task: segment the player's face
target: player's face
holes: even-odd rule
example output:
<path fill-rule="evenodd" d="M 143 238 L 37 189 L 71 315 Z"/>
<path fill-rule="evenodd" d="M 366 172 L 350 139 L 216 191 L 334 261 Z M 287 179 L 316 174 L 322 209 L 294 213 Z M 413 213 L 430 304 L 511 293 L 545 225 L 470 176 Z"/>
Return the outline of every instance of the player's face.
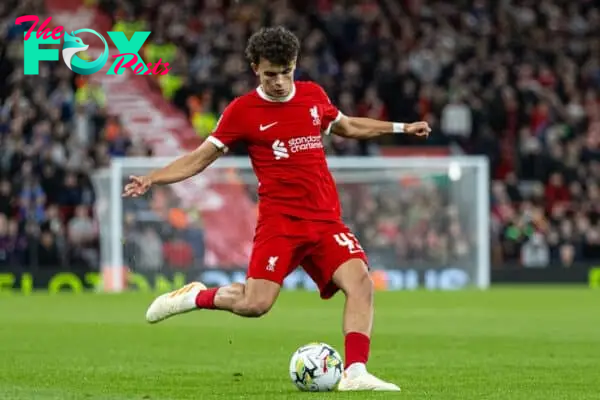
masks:
<path fill-rule="evenodd" d="M 296 65 L 295 61 L 286 66 L 277 65 L 273 64 L 267 60 L 262 59 L 258 65 L 254 64 L 252 66 L 256 74 L 259 78 L 262 87 L 266 94 L 273 97 L 284 97 L 290 94 L 293 86 L 293 78 Z"/>

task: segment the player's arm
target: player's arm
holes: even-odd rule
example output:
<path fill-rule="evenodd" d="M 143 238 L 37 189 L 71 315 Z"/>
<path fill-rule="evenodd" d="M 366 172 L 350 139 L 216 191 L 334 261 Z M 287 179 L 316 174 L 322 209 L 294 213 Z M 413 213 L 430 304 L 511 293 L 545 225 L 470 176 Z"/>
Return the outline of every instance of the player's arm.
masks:
<path fill-rule="evenodd" d="M 340 113 L 336 119 L 331 125 L 330 131 L 339 136 L 356 139 L 368 139 L 377 137 L 388 134 L 404 134 L 427 137 L 431 131 L 427 122 L 404 123 L 383 121 L 369 118 L 353 117 L 346 116 Z"/>
<path fill-rule="evenodd" d="M 207 140 L 205 141 L 193 151 L 177 159 L 163 168 L 157 169 L 151 172 L 148 177 L 152 183 L 158 185 L 166 185 L 176 183 L 187 179 L 200 173 L 223 154 L 214 144 Z"/>
<path fill-rule="evenodd" d="M 125 187 L 123 197 L 135 197 L 143 195 L 152 185 L 166 185 L 176 183 L 187 179 L 200 173 L 224 153 L 212 143 L 207 140 L 193 151 L 179 158 L 162 168 L 157 169 L 145 176 L 130 176 L 130 182 Z"/>
<path fill-rule="evenodd" d="M 321 100 L 323 114 L 322 125 L 322 130 L 327 134 L 333 133 L 339 136 L 356 139 L 366 139 L 373 138 L 387 134 L 404 134 L 427 137 L 431 131 L 427 122 L 406 123 L 381 121 L 369 118 L 352 117 L 346 116 L 333 105 L 324 90 L 318 85 L 316 85 L 317 95 Z"/>
<path fill-rule="evenodd" d="M 213 133 L 197 148 L 193 151 L 177 159 L 163 168 L 156 169 L 146 176 L 131 176 L 130 181 L 125 187 L 123 197 L 135 197 L 140 196 L 147 192 L 152 185 L 166 185 L 176 183 L 187 179 L 200 173 L 216 160 L 223 154 L 228 151 L 228 146 L 243 138 L 243 128 L 238 121 L 244 118 L 239 118 L 239 109 L 235 100 L 226 108 L 218 122 Z"/>

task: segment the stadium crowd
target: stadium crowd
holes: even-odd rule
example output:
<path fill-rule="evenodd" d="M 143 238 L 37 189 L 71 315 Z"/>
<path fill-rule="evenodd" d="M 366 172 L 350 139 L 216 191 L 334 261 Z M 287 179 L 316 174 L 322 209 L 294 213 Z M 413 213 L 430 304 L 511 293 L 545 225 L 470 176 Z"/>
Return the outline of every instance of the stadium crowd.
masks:
<path fill-rule="evenodd" d="M 54 267 L 61 266 L 84 269 L 97 268 L 99 261 L 98 228 L 93 209 L 95 198 L 94 190 L 90 177 L 94 169 L 108 166 L 111 158 L 133 154 L 148 155 L 147 148 L 128 139 L 126 129 L 106 112 L 106 100 L 102 88 L 81 76 L 77 76 L 61 64 L 48 62 L 40 64 L 39 74 L 25 76 L 23 69 L 23 33 L 28 27 L 16 26 L 14 22 L 17 16 L 31 14 L 44 15 L 43 2 L 27 0 L 2 2 L 0 8 L 3 47 L 0 65 L 0 206 L 0 265 Z"/>
<path fill-rule="evenodd" d="M 600 13 L 595 1 L 522 1 L 320 0 L 203 0 L 86 0 L 87 7 L 97 7 L 113 17 L 113 29 L 129 32 L 147 28 L 153 32 L 142 54 L 149 62 L 162 58 L 174 67 L 168 75 L 155 78 L 162 94 L 185 112 L 199 136 L 208 136 L 226 104 L 234 97 L 252 89 L 256 83 L 244 57 L 245 38 L 260 26 L 282 24 L 294 30 L 303 42 L 296 78 L 316 80 L 345 114 L 403 121 L 426 119 L 434 129 L 427 146 L 450 146 L 456 152 L 486 155 L 490 160 L 492 178 L 492 244 L 494 265 L 516 262 L 533 268 L 600 259 L 600 187 L 600 94 Z M 7 44 L 0 68 L 3 78 L 0 88 L 0 264 L 44 265 L 63 264 L 96 266 L 98 262 L 98 229 L 91 210 L 95 197 L 89 177 L 92 169 L 107 165 L 111 157 L 150 153 L 144 144 L 129 140 L 126 127 L 105 112 L 103 90 L 56 63 L 41 63 L 39 76 L 22 76 L 22 28 L 14 26 L 16 15 L 42 13 L 39 0 L 4 1 L 0 5 L 2 34 Z M 405 262 L 447 263 L 461 260 L 475 244 L 460 221 L 466 219 L 441 189 L 410 190 L 398 187 L 394 191 L 374 189 L 356 206 L 354 197 L 341 193 L 346 217 L 367 249 L 389 252 Z M 384 145 L 415 145 L 414 140 L 392 135 L 377 142 L 358 142 L 333 136 L 324 138 L 329 155 L 373 155 Z M 162 243 L 161 228 L 131 233 L 139 239 Z M 163 259 L 157 253 L 147 259 Z"/>

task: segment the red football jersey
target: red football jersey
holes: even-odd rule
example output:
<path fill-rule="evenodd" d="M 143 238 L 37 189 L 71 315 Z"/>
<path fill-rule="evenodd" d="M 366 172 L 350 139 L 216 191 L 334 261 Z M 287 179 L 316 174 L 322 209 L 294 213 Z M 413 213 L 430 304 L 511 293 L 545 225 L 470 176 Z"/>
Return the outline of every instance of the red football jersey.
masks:
<path fill-rule="evenodd" d="M 327 165 L 321 136 L 322 132 L 329 134 L 333 123 L 337 122 L 342 116 L 341 112 L 332 104 L 325 92 L 318 84 L 311 82 L 296 82 L 289 96 L 283 99 L 274 99 L 267 95 L 260 87 L 253 91 L 234 100 L 224 111 L 213 133 L 208 140 L 225 152 L 235 141 L 242 140 L 247 144 L 253 168 L 259 182 L 259 213 L 261 217 L 276 214 L 283 214 L 309 220 L 339 220 L 341 212 L 335 183 Z"/>

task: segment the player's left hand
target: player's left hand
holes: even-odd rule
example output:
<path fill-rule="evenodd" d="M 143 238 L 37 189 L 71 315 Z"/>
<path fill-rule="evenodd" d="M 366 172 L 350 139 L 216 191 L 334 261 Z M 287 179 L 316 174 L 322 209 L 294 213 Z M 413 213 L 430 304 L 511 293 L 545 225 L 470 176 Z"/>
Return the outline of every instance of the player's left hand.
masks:
<path fill-rule="evenodd" d="M 428 137 L 428 136 L 431 131 L 431 129 L 428 123 L 423 121 L 418 121 L 420 122 L 410 123 L 406 124 L 404 129 L 407 134 L 409 134 L 422 137 Z"/>

